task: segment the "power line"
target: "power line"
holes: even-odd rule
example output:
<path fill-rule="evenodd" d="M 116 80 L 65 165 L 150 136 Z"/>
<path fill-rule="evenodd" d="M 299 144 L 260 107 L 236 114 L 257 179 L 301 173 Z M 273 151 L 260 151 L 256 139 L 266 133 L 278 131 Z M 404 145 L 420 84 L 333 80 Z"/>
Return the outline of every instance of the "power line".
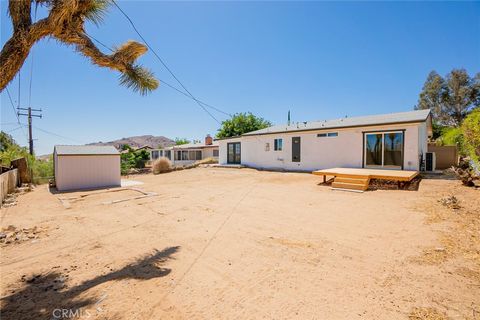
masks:
<path fill-rule="evenodd" d="M 221 124 L 221 122 L 217 119 L 198 101 L 191 93 L 186 87 L 177 77 L 173 72 L 166 64 L 157 53 L 149 44 L 136 27 L 134 23 L 130 17 L 125 13 L 117 3 L 115 0 L 112 0 L 112 2 L 126 18 L 130 23 L 133 28 L 139 37 L 143 40 L 145 44 L 153 53 L 161 63 L 167 70 L 172 76 L 180 85 L 191 98 L 196 101 L 199 106 L 211 117 L 218 123 Z"/>
<path fill-rule="evenodd" d="M 20 126 L 10 130 L 4 132 L 9 133 L 10 133 L 19 129 L 22 129 L 24 125 L 20 125 Z"/>
<path fill-rule="evenodd" d="M 18 102 L 17 100 L 18 106 L 16 107 L 20 107 L 21 103 L 21 69 L 20 67 L 18 74 Z"/>
<path fill-rule="evenodd" d="M 31 99 L 32 89 L 33 75 L 34 57 L 34 49 L 33 46 L 30 52 L 31 60 L 30 70 L 30 74 L 29 93 L 29 104 L 27 105 L 31 106 Z M 36 22 L 37 18 L 37 12 L 38 6 L 39 5 L 35 6 L 34 18 L 34 22 Z"/>
<path fill-rule="evenodd" d="M 45 133 L 62 138 L 63 139 L 78 143 L 82 143 L 80 141 L 64 136 L 61 135 L 53 132 L 42 129 L 36 126 L 32 126 L 36 129 Z"/>
<path fill-rule="evenodd" d="M 194 98 L 190 95 L 181 90 L 165 81 L 161 79 L 159 79 L 161 83 L 165 84 L 166 85 L 172 89 L 185 96 L 188 98 L 200 103 L 203 105 L 212 109 L 227 116 L 232 117 L 232 114 L 225 112 L 218 108 L 208 104 L 200 100 Z M 110 47 L 101 41 L 84 31 L 85 34 L 94 41 L 96 42 L 108 50 L 112 52 L 114 52 L 114 50 Z"/>
<path fill-rule="evenodd" d="M 17 121 L 19 125 L 20 123 L 19 117 L 15 108 L 15 106 L 11 97 L 8 87 L 6 87 L 7 94 L 9 98 L 11 105 L 15 115 L 16 115 Z"/>
<path fill-rule="evenodd" d="M 9 91 L 8 87 L 5 87 L 7 94 L 9 98 L 10 103 L 14 113 L 17 119 L 17 123 L 20 124 L 21 124 L 19 116 L 17 112 Z M 25 132 L 22 126 L 22 132 L 26 139 L 28 140 L 27 134 Z"/>

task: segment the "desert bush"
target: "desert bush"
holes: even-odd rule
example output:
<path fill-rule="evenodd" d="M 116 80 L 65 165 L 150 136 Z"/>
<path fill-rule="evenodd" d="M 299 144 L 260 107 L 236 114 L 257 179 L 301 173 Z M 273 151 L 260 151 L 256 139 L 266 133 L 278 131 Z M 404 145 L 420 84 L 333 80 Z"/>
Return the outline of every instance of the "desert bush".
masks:
<path fill-rule="evenodd" d="M 456 175 L 458 179 L 460 179 L 465 186 L 472 186 L 470 187 L 476 186 L 476 182 L 478 182 L 479 177 L 475 174 L 474 170 L 471 166 L 471 163 L 467 160 L 465 159 L 461 159 L 459 164 L 458 166 L 453 168 L 453 170 Z"/>
<path fill-rule="evenodd" d="M 195 165 L 208 164 L 216 164 L 218 163 L 218 159 L 211 157 L 207 158 L 206 158 L 195 162 Z"/>
<path fill-rule="evenodd" d="M 467 156 L 476 164 L 477 168 L 480 166 L 480 108 L 477 108 L 469 114 L 462 124 L 461 129 L 462 129 L 464 144 L 464 150 Z"/>
<path fill-rule="evenodd" d="M 153 173 L 155 174 L 159 174 L 168 172 L 172 171 L 172 167 L 171 163 L 169 159 L 165 157 L 162 157 L 158 159 L 153 163 Z"/>

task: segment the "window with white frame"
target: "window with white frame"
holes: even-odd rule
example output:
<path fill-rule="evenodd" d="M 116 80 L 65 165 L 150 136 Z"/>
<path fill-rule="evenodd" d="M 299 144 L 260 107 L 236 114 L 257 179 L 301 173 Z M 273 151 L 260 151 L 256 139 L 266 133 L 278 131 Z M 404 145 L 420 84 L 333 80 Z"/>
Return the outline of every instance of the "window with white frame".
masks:
<path fill-rule="evenodd" d="M 219 150 L 218 149 L 214 149 L 213 152 L 213 157 L 218 157 L 219 155 Z"/>
<path fill-rule="evenodd" d="M 282 151 L 283 149 L 283 139 L 279 138 L 280 139 L 274 139 L 274 151 Z"/>
<path fill-rule="evenodd" d="M 330 132 L 328 133 L 321 133 L 317 134 L 317 137 L 336 137 L 338 136 L 338 132 Z"/>

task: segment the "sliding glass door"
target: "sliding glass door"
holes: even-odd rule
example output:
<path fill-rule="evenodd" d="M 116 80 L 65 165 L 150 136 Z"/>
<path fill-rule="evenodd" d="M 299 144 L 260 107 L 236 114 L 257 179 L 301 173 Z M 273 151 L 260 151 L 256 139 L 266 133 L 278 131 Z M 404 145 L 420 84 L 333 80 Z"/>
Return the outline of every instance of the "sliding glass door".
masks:
<path fill-rule="evenodd" d="M 404 131 L 394 131 L 392 132 L 385 132 L 365 133 L 364 158 L 364 163 L 365 167 L 374 167 L 403 169 L 403 155 L 404 135 Z"/>

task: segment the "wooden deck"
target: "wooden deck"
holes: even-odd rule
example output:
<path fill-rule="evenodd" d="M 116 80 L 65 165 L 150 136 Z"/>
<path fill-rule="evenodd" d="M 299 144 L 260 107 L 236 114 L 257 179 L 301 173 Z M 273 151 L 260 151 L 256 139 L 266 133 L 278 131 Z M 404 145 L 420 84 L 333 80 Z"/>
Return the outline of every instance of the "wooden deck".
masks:
<path fill-rule="evenodd" d="M 329 169 L 320 170 L 311 172 L 316 175 L 327 176 L 339 177 L 346 178 L 359 178 L 378 179 L 400 181 L 409 181 L 416 177 L 419 173 L 418 171 L 396 170 L 378 169 L 356 168 L 331 168 Z"/>

